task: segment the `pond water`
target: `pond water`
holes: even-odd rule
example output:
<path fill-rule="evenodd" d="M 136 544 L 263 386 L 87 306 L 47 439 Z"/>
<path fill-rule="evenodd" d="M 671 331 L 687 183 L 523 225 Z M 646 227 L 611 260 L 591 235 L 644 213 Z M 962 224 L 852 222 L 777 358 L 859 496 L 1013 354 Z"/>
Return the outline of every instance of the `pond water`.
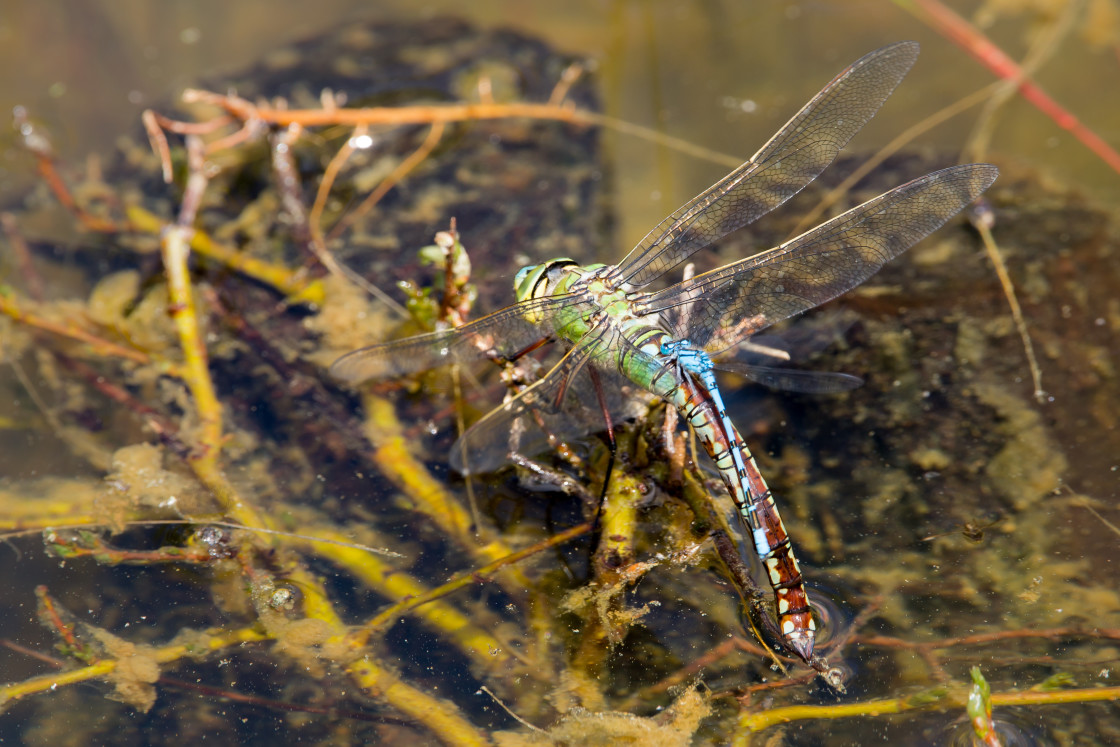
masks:
<path fill-rule="evenodd" d="M 476 3 L 466 13 L 455 3 L 267 2 L 166 4 L 106 2 L 0 3 L 0 65 L 21 72 L 0 87 L 0 106 L 24 105 L 53 142 L 64 178 L 97 215 L 123 222 L 123 204 L 149 211 L 156 227 L 84 232 L 49 194 L 30 154 L 6 141 L 0 197 L 8 213 L 0 269 L 6 316 L 1 319 L 0 531 L 9 532 L 0 615 L 3 740 L 28 744 L 161 743 L 196 737 L 219 743 L 545 742 L 510 713 L 570 743 L 648 743 L 965 744 L 968 668 L 979 665 L 996 693 L 995 718 L 1008 744 L 1106 743 L 1120 736 L 1113 684 L 1120 630 L 1120 586 L 1116 581 L 1120 319 L 1116 174 L 1051 121 L 1017 98 L 997 114 L 987 159 L 1003 172 L 989 196 L 995 231 L 1035 349 L 1044 394 L 1036 397 L 1024 346 L 980 235 L 958 218 L 855 291 L 775 333 L 800 367 L 857 374 L 864 386 L 835 396 L 776 393 L 721 378 L 731 414 L 775 491 L 821 619 L 820 650 L 846 679 L 842 694 L 797 662 L 762 650 L 738 601 L 743 585 L 712 547 L 704 511 L 728 509 L 706 456 L 683 475 L 673 469 L 656 403 L 622 427 L 608 501 L 627 502 L 624 536 L 592 542 L 577 527 L 593 516 L 607 458 L 601 434 L 572 445 L 578 463 L 553 456 L 467 484 L 447 468 L 456 430 L 502 400 L 492 371 L 385 381 L 360 396 L 332 382 L 325 367 L 345 350 L 421 330 L 311 261 L 286 192 L 274 189 L 265 144 L 237 146 L 221 157 L 197 223 L 219 242 L 278 270 L 281 282 L 213 252 L 193 267 L 217 404 L 203 409 L 160 260 L 159 222 L 175 220 L 183 190 L 164 185 L 137 122 L 147 106 L 184 120 L 200 117 L 172 103 L 185 86 L 316 106 L 325 86 L 366 107 L 472 98 L 488 82 L 497 101 L 544 101 L 573 61 L 585 67 L 567 100 L 709 150 L 703 155 L 621 129 L 518 120 L 451 125 L 421 165 L 329 245 L 336 258 L 402 304 L 401 280 L 443 291 L 442 278 L 416 255 L 453 217 L 473 263 L 474 319 L 513 300 L 510 284 L 520 266 L 558 255 L 614 263 L 663 217 L 752 153 L 829 79 L 866 52 L 901 38 L 922 42 L 919 63 L 832 169 L 780 213 L 696 256 L 704 270 L 783 241 L 828 189 L 903 130 L 989 83 L 992 75 L 911 15 L 882 3 Z M 1120 106 L 1100 91 L 1115 90 L 1117 36 L 1099 2 L 1037 74 L 1039 83 L 1107 141 L 1120 143 Z M 977 121 L 976 107 L 917 138 L 844 197 L 847 206 L 957 160 Z M 373 128 L 373 148 L 353 154 L 324 213 L 333 224 L 425 142 L 426 127 Z M 307 202 L 351 129 L 320 127 L 290 148 Z M 992 37 L 1016 58 L 1053 28 L 1054 18 L 980 15 Z M 483 566 L 575 527 L 572 539 L 491 573 Z M 456 577 L 467 583 L 422 606 L 391 608 Z M 229 523 L 269 526 L 304 538 L 235 531 Z"/>

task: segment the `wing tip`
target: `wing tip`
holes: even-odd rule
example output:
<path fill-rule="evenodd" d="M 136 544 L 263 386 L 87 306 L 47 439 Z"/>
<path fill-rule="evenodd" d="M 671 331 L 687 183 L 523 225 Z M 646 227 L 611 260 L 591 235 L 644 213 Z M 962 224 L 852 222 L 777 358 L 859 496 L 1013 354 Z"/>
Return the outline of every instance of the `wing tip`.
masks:
<path fill-rule="evenodd" d="M 376 373 L 363 369 L 362 363 L 364 348 L 346 354 L 334 361 L 328 369 L 329 375 L 334 379 L 341 382 L 354 385 L 376 377 Z"/>
<path fill-rule="evenodd" d="M 997 166 L 987 163 L 971 163 L 950 167 L 934 174 L 949 172 L 959 176 L 968 186 L 968 192 L 972 199 L 976 199 L 988 189 L 997 179 L 999 175 L 999 170 Z"/>
<path fill-rule="evenodd" d="M 851 66 L 850 70 L 856 70 L 870 64 L 880 64 L 889 60 L 893 62 L 898 73 L 897 77 L 899 82 L 915 63 L 920 53 L 920 43 L 910 40 L 905 40 L 886 45 L 870 52 L 858 60 Z"/>
<path fill-rule="evenodd" d="M 975 169 L 977 173 L 982 175 L 982 179 L 984 183 L 982 191 L 990 187 L 998 178 L 1000 173 L 998 167 L 989 163 L 978 163 L 976 164 L 971 164 Z"/>

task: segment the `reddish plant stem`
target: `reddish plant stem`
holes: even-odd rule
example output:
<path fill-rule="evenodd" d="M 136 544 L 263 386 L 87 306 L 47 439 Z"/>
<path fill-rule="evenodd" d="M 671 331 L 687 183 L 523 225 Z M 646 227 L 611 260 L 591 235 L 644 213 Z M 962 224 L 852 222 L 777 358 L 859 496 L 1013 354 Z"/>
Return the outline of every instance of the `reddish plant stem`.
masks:
<path fill-rule="evenodd" d="M 24 279 L 24 288 L 30 298 L 41 303 L 45 298 L 43 282 L 34 265 L 28 245 L 19 229 L 15 216 L 8 212 L 2 212 L 0 216 L 0 224 L 11 248 L 16 257 L 20 272 Z"/>
<path fill-rule="evenodd" d="M 938 0 L 896 0 L 899 5 L 909 10 L 911 4 L 920 8 L 924 16 L 936 30 L 963 49 L 1001 78 L 1015 80 L 1023 97 L 1088 148 L 1113 170 L 1120 173 L 1120 154 L 1028 78 L 1020 66 L 982 33 L 963 18 Z"/>

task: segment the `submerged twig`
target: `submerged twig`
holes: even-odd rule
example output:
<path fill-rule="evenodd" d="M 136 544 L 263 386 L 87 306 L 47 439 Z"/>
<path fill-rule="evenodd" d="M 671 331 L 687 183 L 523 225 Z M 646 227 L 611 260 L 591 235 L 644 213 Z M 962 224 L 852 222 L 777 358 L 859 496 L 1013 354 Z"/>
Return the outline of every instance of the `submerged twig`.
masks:
<path fill-rule="evenodd" d="M 525 559 L 550 548 L 558 546 L 588 533 L 592 527 L 591 522 L 585 522 L 509 555 L 485 566 L 464 574 L 442 585 L 423 594 L 405 597 L 399 602 L 383 611 L 367 622 L 360 632 L 351 637 L 351 645 L 357 647 L 364 646 L 370 635 L 407 611 L 436 600 L 455 591 L 477 583 L 493 575 L 500 569 Z"/>
<path fill-rule="evenodd" d="M 1025 351 L 1034 389 L 1033 396 L 1039 404 L 1046 403 L 1047 393 L 1042 389 L 1041 374 L 1027 326 L 1002 254 L 991 233 L 995 222 L 995 214 L 988 200 L 982 199 L 969 208 L 968 217 L 982 239 L 985 249 L 999 280 Z"/>
<path fill-rule="evenodd" d="M 355 209 L 338 221 L 328 234 L 330 238 L 336 237 L 345 231 L 358 219 L 363 216 L 371 209 L 394 187 L 418 166 L 428 158 L 439 143 L 445 130 L 445 123 L 437 121 L 432 123 L 423 141 L 409 156 L 399 163 Z"/>

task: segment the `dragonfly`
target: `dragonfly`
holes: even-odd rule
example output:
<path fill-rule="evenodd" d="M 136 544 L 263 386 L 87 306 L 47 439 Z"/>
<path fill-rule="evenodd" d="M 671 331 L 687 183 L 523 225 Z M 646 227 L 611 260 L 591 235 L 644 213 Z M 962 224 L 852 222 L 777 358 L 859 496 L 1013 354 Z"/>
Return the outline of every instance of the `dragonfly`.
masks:
<path fill-rule="evenodd" d="M 518 270 L 514 281 L 517 303 L 464 325 L 363 348 L 339 358 L 332 367 L 333 376 L 350 383 L 404 376 L 446 364 L 468 364 L 483 359 L 512 361 L 555 340 L 568 348 L 547 374 L 467 429 L 451 452 L 450 465 L 464 475 L 487 473 L 505 465 L 515 447 L 522 453 L 539 453 L 558 438 L 570 443 L 589 432 L 605 429 L 631 415 L 637 387 L 665 399 L 691 424 L 720 474 L 772 586 L 781 641 L 792 652 L 811 664 L 815 642 L 815 626 L 802 575 L 772 494 L 740 434 L 729 418 L 713 372 L 714 357 L 749 342 L 751 336 L 779 321 L 811 309 L 859 285 L 889 261 L 944 224 L 988 188 L 999 174 L 992 164 L 968 164 L 937 171 L 892 189 L 778 246 L 662 288 L 658 282 L 696 252 L 780 206 L 815 179 L 877 111 L 916 61 L 919 49 L 915 42 L 900 42 L 869 53 L 835 77 L 747 161 L 660 222 L 616 265 L 583 265 L 565 257 Z M 766 380 L 761 369 L 739 369 Z M 801 380 L 810 390 L 820 379 Z"/>

